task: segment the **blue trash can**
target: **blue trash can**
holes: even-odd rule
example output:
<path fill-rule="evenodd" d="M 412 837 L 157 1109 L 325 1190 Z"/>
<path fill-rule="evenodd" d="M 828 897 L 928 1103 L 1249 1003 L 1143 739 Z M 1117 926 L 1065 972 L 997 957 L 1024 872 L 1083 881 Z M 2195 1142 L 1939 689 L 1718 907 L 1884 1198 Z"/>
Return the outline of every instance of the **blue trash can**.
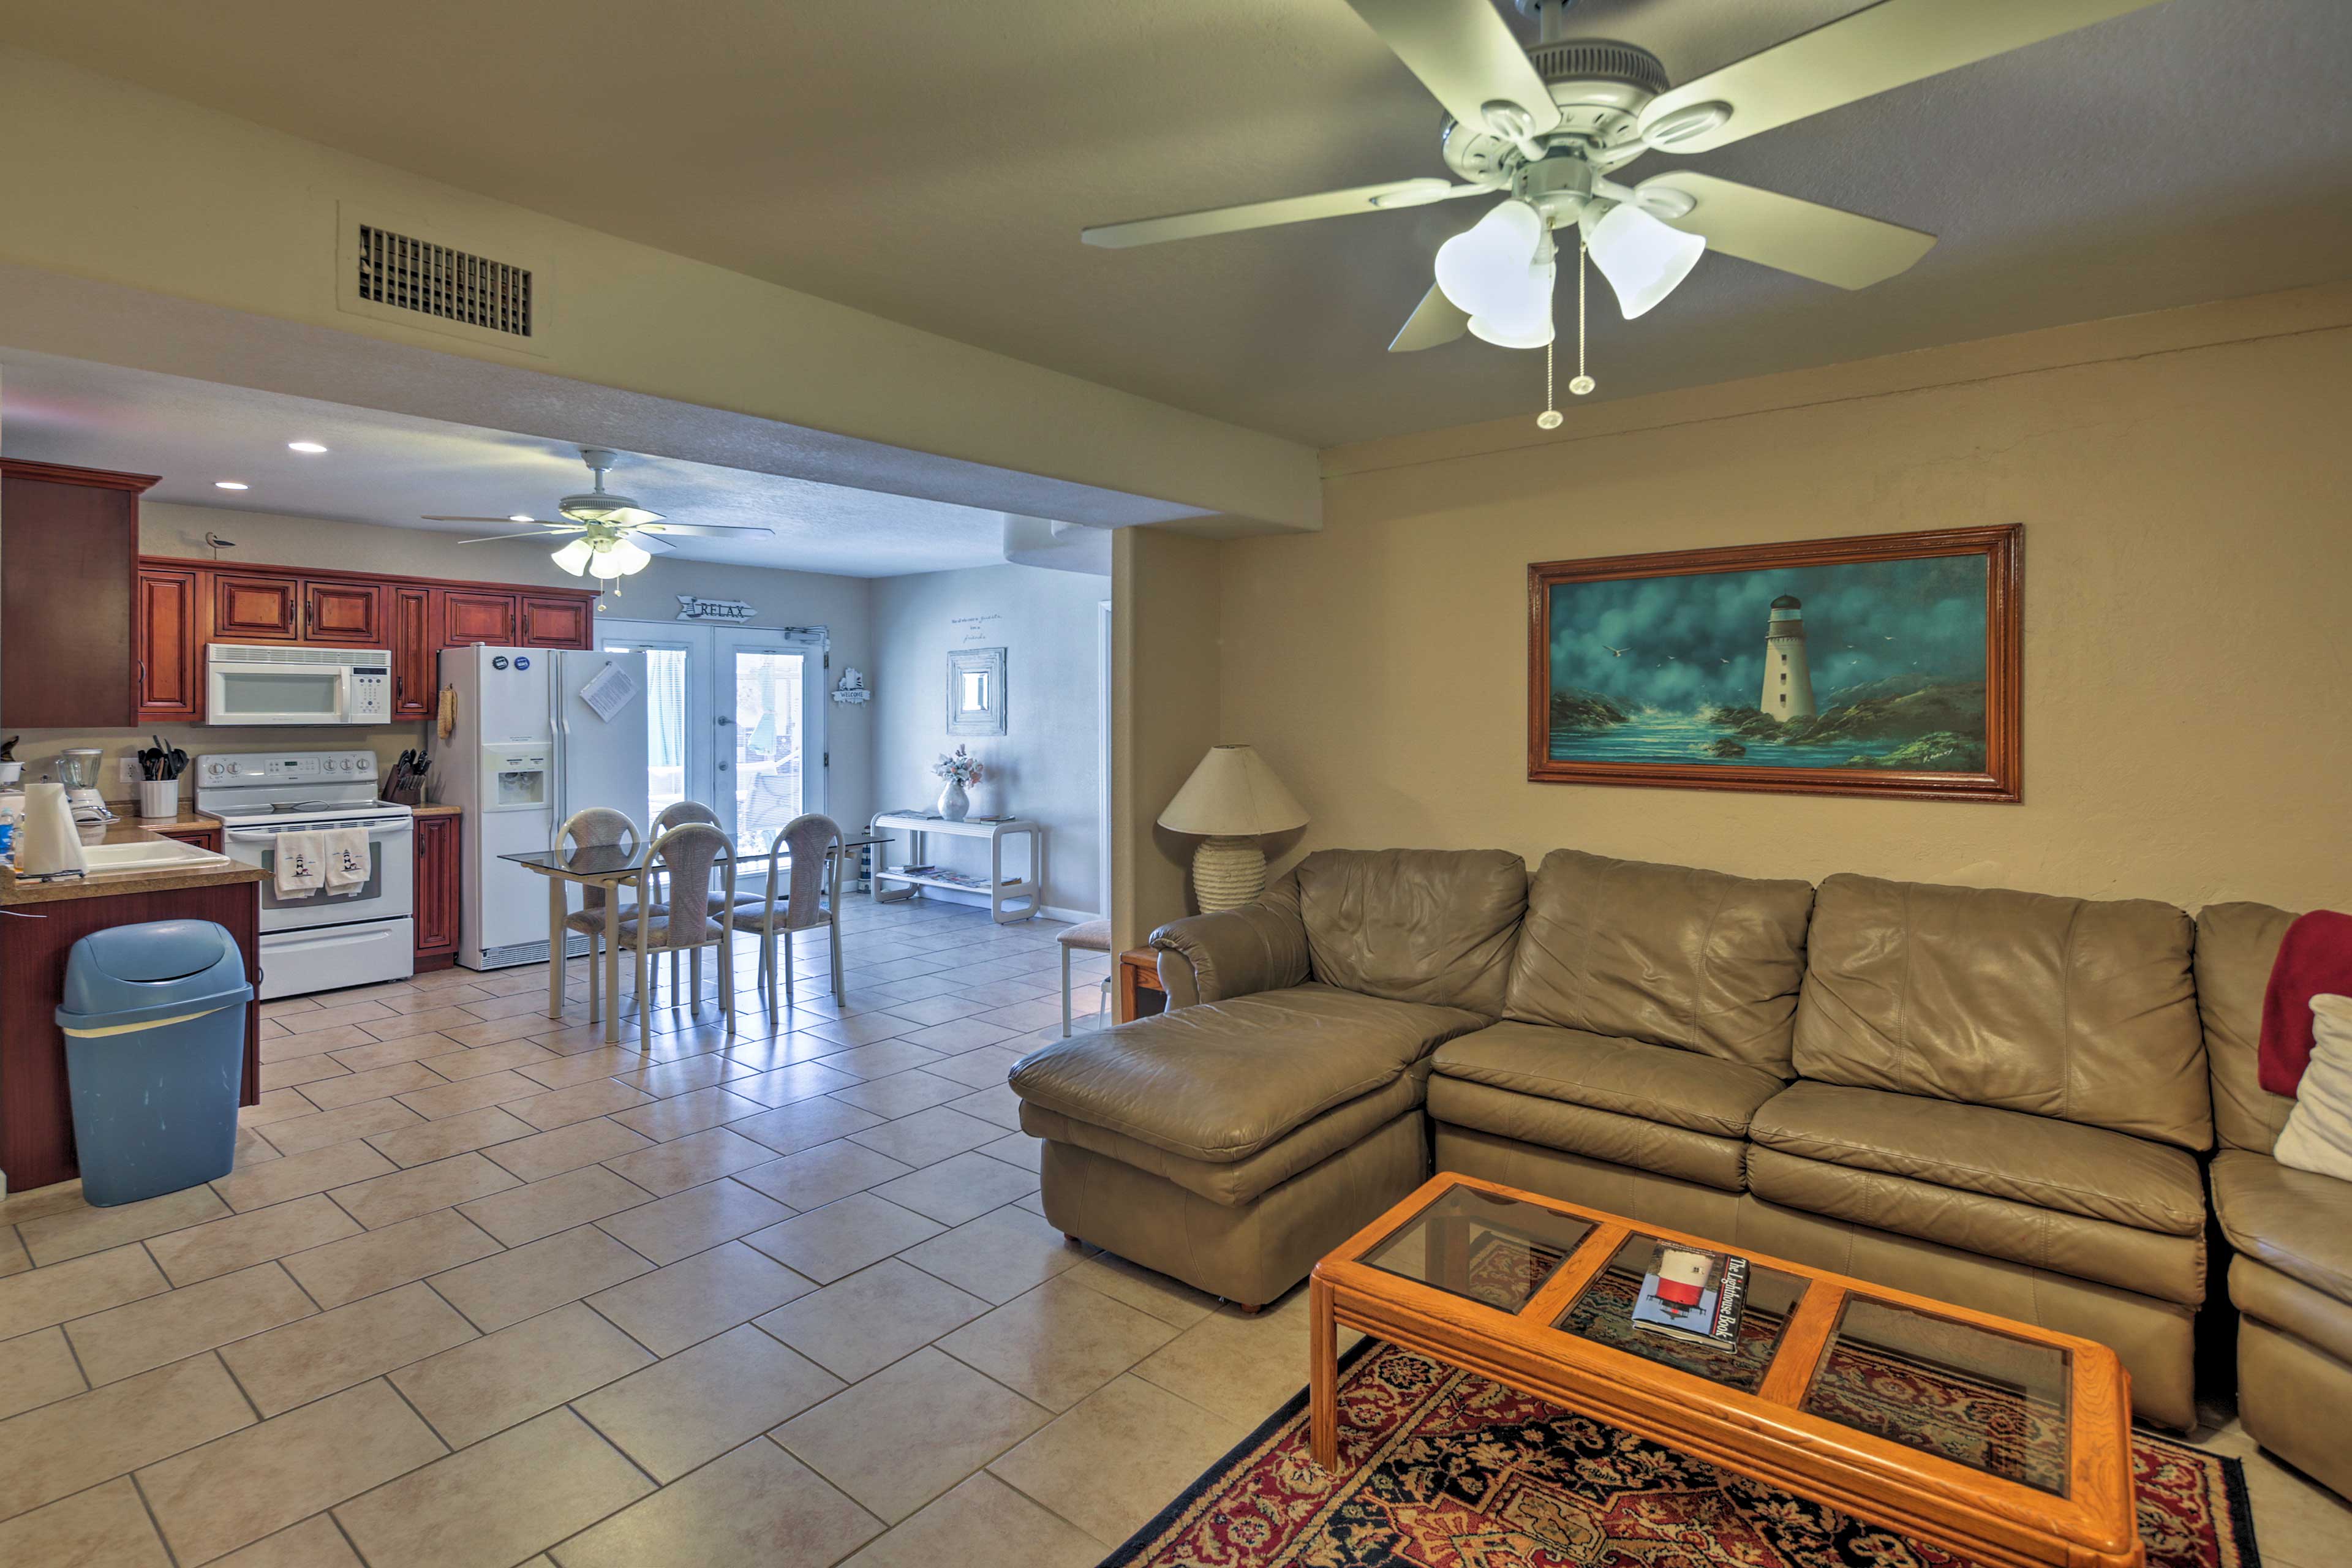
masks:
<path fill-rule="evenodd" d="M 92 1205 L 110 1206 L 174 1192 L 226 1175 L 233 1168 L 248 1006 L 252 997 L 244 958 L 229 931 L 214 921 L 179 920 L 115 927 L 83 937 L 71 948 L 57 1024 L 64 1031 L 72 1116 L 84 1197 Z"/>

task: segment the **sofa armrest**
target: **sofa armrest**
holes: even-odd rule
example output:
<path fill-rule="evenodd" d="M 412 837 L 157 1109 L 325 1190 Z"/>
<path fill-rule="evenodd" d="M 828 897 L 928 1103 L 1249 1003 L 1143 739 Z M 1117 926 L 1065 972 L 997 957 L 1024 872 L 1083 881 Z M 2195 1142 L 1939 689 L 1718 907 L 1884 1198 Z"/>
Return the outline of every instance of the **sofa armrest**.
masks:
<path fill-rule="evenodd" d="M 1150 934 L 1170 1009 L 1307 984 L 1312 975 L 1306 932 L 1298 909 L 1295 881 L 1286 877 L 1259 901 L 1234 910 L 1185 918 L 1160 927 Z"/>

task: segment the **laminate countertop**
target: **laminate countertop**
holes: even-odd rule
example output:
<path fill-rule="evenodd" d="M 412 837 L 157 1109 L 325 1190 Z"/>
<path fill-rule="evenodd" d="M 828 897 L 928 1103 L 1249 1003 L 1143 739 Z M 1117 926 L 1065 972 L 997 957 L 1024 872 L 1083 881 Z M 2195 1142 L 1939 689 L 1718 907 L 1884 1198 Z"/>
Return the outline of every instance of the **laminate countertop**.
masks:
<path fill-rule="evenodd" d="M 108 872 L 49 882 L 19 881 L 13 871 L 0 869 L 0 907 L 157 892 L 183 889 L 217 887 L 266 880 L 269 873 L 257 866 L 231 861 L 226 864 L 141 871 Z M 83 831 L 85 844 L 121 844 L 166 839 L 170 835 L 151 831 L 134 816 L 125 816 L 99 830 L 94 825 Z M 216 819 L 184 807 L 177 819 L 156 819 L 153 826 L 189 827 L 217 826 Z"/>

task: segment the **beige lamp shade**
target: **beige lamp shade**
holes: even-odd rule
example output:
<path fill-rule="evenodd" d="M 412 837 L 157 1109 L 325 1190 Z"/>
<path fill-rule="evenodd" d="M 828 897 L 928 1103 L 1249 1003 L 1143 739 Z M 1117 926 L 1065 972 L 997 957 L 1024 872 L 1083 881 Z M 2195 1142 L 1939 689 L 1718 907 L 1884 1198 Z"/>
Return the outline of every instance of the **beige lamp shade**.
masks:
<path fill-rule="evenodd" d="M 1196 900 L 1204 913 L 1237 908 L 1254 901 L 1264 892 L 1266 867 L 1258 837 L 1305 826 L 1307 814 L 1262 759 L 1247 744 L 1212 747 L 1158 821 L 1171 831 L 1204 836 L 1193 857 L 1192 878 Z"/>
<path fill-rule="evenodd" d="M 1309 818 L 1301 805 L 1250 745 L 1213 746 L 1158 820 L 1160 826 L 1175 832 L 1223 837 L 1265 835 L 1303 826 Z"/>

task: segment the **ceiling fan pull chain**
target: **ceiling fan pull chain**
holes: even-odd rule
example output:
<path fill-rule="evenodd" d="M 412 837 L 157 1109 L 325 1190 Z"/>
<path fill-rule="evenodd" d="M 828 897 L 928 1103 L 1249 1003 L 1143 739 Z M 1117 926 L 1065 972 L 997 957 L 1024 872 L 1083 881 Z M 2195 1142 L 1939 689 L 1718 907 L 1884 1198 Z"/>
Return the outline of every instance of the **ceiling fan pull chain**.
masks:
<path fill-rule="evenodd" d="M 1578 374 L 1569 385 L 1572 395 L 1581 396 L 1591 394 L 1597 384 L 1586 371 L 1586 308 L 1587 277 L 1586 258 L 1590 247 L 1580 234 L 1578 272 L 1578 328 L 1579 348 Z"/>

